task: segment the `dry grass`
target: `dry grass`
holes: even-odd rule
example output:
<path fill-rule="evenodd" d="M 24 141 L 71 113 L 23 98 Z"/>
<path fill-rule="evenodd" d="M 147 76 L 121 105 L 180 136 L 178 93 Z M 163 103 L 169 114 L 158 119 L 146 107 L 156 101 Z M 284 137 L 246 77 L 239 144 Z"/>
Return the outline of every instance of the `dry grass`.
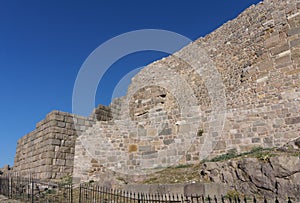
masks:
<path fill-rule="evenodd" d="M 202 163 L 209 162 L 218 162 L 230 160 L 235 159 L 237 160 L 249 157 L 256 158 L 260 161 L 268 161 L 271 157 L 283 155 L 296 156 L 300 156 L 300 150 L 290 149 L 286 149 L 280 148 L 282 149 L 270 148 L 261 148 L 257 147 L 252 149 L 251 151 L 238 154 L 230 150 L 228 153 L 221 155 L 209 160 L 204 160 L 197 164 L 193 165 L 181 165 L 173 167 L 169 167 L 153 174 L 149 175 L 145 180 L 139 183 L 149 184 L 162 183 L 160 184 L 177 183 L 183 183 L 200 182 L 199 169 Z"/>

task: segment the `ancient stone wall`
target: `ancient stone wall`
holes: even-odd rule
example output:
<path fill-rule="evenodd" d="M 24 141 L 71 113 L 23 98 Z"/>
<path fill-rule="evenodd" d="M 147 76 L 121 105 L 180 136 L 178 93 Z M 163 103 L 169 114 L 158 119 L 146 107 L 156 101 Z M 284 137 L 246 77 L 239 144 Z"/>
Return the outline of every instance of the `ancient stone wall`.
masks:
<path fill-rule="evenodd" d="M 38 123 L 35 130 L 18 140 L 14 166 L 14 171 L 25 176 L 34 175 L 34 177 L 44 179 L 57 179 L 73 173 L 73 167 L 75 147 L 75 142 L 78 135 L 92 125 L 96 121 L 93 119 L 76 116 L 71 114 L 58 111 L 53 111 L 47 115 L 45 119 Z M 75 127 L 75 122 L 79 126 Z"/>
<path fill-rule="evenodd" d="M 97 108 L 95 108 L 91 116 L 97 120 L 100 121 L 107 121 L 112 119 L 113 118 L 112 114 L 111 109 L 110 107 L 99 104 Z"/>
<path fill-rule="evenodd" d="M 75 147 L 75 142 L 78 134 L 86 129 L 96 121 L 92 119 L 76 116 L 71 114 L 58 111 L 53 111 L 47 115 L 45 119 L 38 123 L 35 130 L 21 138 L 18 143 L 15 159 L 14 171 L 26 175 L 34 174 L 36 178 L 47 179 L 53 179 L 62 177 L 73 172 L 73 167 Z M 78 128 L 76 132 L 74 123 L 78 123 Z"/>
<path fill-rule="evenodd" d="M 219 149 L 236 148 L 241 151 L 249 150 L 254 145 L 262 145 L 266 147 L 278 146 L 299 135 L 299 125 L 300 121 L 299 112 L 300 107 L 299 102 L 300 95 L 299 90 L 300 81 L 299 77 L 300 69 L 300 15 L 299 11 L 300 7 L 299 1 L 267 0 L 254 7 L 249 8 L 234 20 L 226 24 L 205 38 L 197 40 L 198 43 L 206 48 L 221 74 L 226 90 L 226 100 L 227 106 L 226 119 L 222 137 L 220 141 Z"/>
<path fill-rule="evenodd" d="M 102 105 L 99 105 L 88 118 L 59 111 L 53 111 L 47 115 L 45 119 L 36 124 L 36 129 L 18 140 L 16 154 L 14 164 L 14 171 L 25 176 L 33 175 L 37 178 L 46 179 L 57 179 L 73 173 L 75 147 L 75 143 L 78 136 L 84 132 L 98 121 L 102 121 L 111 120 L 112 116 L 110 108 Z"/>
<path fill-rule="evenodd" d="M 205 37 L 197 40 L 171 56 L 155 62 L 142 69 L 132 80 L 125 97 L 115 99 L 109 107 L 99 106 L 88 119 L 56 111 L 49 114 L 46 119 L 37 125 L 37 129 L 19 140 L 15 162 L 16 171 L 30 171 L 38 174 L 42 178 L 56 178 L 72 172 L 76 180 L 83 181 L 91 179 L 104 181 L 113 177 L 115 173 L 134 175 L 146 174 L 171 165 L 192 163 L 235 149 L 239 152 L 247 151 L 256 146 L 271 147 L 280 146 L 299 136 L 300 126 L 300 2 L 296 0 L 266 0 L 259 4 L 251 7 L 236 18 Z M 76 121 L 74 126 L 74 116 Z"/>
<path fill-rule="evenodd" d="M 227 23 L 209 35 L 194 42 L 173 55 L 151 64 L 139 72 L 133 79 L 126 96 L 118 100 L 117 110 L 111 109 L 118 115 L 109 122 L 98 122 L 76 141 L 74 176 L 82 180 L 107 178 L 108 171 L 130 174 L 142 174 L 174 164 L 187 163 L 194 163 L 202 159 L 215 156 L 234 148 L 239 152 L 247 151 L 257 146 L 270 147 L 279 146 L 299 136 L 300 128 L 300 29 L 300 2 L 296 0 L 267 0 L 249 8 L 235 19 Z"/>

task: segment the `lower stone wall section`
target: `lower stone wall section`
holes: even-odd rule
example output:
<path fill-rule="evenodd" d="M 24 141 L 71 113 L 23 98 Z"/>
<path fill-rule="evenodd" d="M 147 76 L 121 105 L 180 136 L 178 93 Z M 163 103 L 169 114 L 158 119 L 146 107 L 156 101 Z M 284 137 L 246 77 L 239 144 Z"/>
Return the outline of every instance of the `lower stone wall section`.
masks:
<path fill-rule="evenodd" d="M 40 122 L 36 125 L 36 129 L 18 140 L 14 166 L 14 171 L 22 175 L 27 176 L 34 175 L 35 178 L 44 179 L 58 179 L 72 173 L 73 171 L 74 156 L 75 150 L 75 141 L 79 134 L 84 131 L 95 123 L 94 119 L 76 116 L 71 114 L 58 111 L 53 111 L 47 115 L 45 119 Z"/>
<path fill-rule="evenodd" d="M 205 196 L 209 196 L 214 197 L 212 196 L 220 197 L 223 195 L 228 193 L 231 189 L 231 188 L 224 184 L 218 183 L 187 183 L 185 184 L 146 184 L 124 185 L 124 190 L 127 191 L 134 191 L 141 194 L 154 194 L 152 195 L 161 194 L 161 195 L 168 194 L 183 194 L 188 196 L 198 194 L 202 194 Z"/>

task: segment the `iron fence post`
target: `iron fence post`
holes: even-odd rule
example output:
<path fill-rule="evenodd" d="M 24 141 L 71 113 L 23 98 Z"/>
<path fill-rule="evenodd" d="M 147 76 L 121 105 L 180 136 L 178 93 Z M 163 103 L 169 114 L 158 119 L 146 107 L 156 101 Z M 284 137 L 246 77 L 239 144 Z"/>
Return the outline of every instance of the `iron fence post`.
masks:
<path fill-rule="evenodd" d="M 32 203 L 34 203 L 34 182 L 32 179 L 31 188 L 31 199 Z"/>
<path fill-rule="evenodd" d="M 9 180 L 9 198 L 12 198 L 12 177 L 10 177 Z"/>
<path fill-rule="evenodd" d="M 71 184 L 70 188 L 71 186 L 71 203 L 73 203 L 73 184 Z"/>
<path fill-rule="evenodd" d="M 80 185 L 79 188 L 80 186 L 79 191 L 79 203 L 81 203 L 81 191 L 82 193 L 81 187 L 81 183 Z"/>

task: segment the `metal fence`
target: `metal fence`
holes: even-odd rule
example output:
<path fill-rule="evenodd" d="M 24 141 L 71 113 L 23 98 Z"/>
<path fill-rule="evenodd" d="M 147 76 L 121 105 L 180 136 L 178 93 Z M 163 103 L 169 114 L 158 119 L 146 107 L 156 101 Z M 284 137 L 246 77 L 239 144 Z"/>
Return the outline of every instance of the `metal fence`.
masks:
<path fill-rule="evenodd" d="M 1 194 L 11 199 L 16 199 L 23 202 L 40 203 L 48 203 L 52 202 L 59 203 L 134 203 L 207 203 L 297 203 L 290 198 L 279 201 L 276 197 L 273 199 L 267 199 L 263 197 L 253 196 L 252 197 L 232 195 L 222 196 L 218 197 L 214 196 L 213 197 L 200 195 L 189 195 L 167 194 L 162 195 L 160 194 L 149 194 L 130 192 L 105 188 L 94 184 L 81 184 L 76 187 L 70 184 L 52 184 L 54 183 L 40 181 L 33 178 L 24 178 L 16 176 L 0 176 L 0 194 Z"/>
<path fill-rule="evenodd" d="M 73 203 L 73 189 L 72 185 L 62 184 L 54 184 L 49 182 L 45 182 L 35 179 L 31 177 L 27 178 L 16 176 L 11 176 L 8 175 L 0 177 L 0 193 L 10 199 L 21 200 L 22 202 L 43 203 L 51 203 L 49 202 L 58 203 Z"/>
<path fill-rule="evenodd" d="M 166 194 L 162 195 L 158 194 L 133 193 L 120 190 L 115 190 L 88 184 L 81 184 L 80 187 L 79 198 L 79 202 L 86 203 L 86 202 L 91 203 L 97 202 L 106 203 L 168 203 L 279 203 L 279 201 L 276 197 L 272 200 L 268 200 L 264 197 L 259 198 L 254 196 L 251 197 L 247 196 L 240 197 L 236 195 L 232 196 L 228 196 L 214 197 L 199 195 L 186 195 L 170 194 Z M 291 197 L 286 199 L 288 200 L 282 202 L 292 203 Z"/>

